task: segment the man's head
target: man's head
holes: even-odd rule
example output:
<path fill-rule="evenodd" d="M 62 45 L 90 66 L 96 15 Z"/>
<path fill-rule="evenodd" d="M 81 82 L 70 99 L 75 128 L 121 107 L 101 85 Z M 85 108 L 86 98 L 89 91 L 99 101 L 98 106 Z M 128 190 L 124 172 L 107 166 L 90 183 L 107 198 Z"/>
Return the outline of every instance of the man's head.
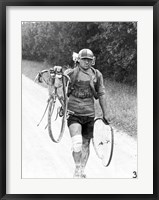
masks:
<path fill-rule="evenodd" d="M 78 55 L 78 59 L 81 67 L 86 70 L 90 68 L 91 66 L 95 64 L 95 58 L 93 52 L 89 49 L 84 49 L 80 50 L 80 51 Z"/>

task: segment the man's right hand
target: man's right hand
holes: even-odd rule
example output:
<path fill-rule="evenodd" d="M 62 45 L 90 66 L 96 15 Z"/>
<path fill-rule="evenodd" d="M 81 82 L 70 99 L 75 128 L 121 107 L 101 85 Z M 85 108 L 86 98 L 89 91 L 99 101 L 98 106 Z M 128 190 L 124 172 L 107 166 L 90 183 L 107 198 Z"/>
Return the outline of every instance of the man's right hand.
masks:
<path fill-rule="evenodd" d="M 55 66 L 53 67 L 54 71 L 58 73 L 58 72 L 62 72 L 62 67 L 60 66 Z"/>

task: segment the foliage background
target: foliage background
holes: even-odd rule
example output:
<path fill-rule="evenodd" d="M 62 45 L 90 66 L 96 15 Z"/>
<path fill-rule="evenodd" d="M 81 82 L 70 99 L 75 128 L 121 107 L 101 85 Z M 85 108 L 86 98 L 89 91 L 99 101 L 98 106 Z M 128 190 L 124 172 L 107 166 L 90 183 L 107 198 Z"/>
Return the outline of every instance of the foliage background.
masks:
<path fill-rule="evenodd" d="M 53 65 L 59 65 L 63 66 L 66 65 L 73 66 L 72 55 L 73 52 L 79 52 L 83 48 L 88 48 L 92 50 L 96 58 L 96 63 L 95 68 L 98 68 L 102 73 L 104 77 L 117 82 L 124 83 L 131 85 L 136 86 L 137 80 L 137 22 L 22 22 L 22 58 L 26 60 L 38 61 L 47 63 Z"/>

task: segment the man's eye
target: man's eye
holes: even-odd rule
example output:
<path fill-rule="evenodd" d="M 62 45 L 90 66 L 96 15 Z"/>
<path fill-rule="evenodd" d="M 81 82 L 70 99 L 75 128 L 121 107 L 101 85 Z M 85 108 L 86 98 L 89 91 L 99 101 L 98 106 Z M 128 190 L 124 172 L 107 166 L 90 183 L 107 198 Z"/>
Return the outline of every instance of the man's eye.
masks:
<path fill-rule="evenodd" d="M 83 59 L 84 62 L 89 61 L 87 59 Z"/>

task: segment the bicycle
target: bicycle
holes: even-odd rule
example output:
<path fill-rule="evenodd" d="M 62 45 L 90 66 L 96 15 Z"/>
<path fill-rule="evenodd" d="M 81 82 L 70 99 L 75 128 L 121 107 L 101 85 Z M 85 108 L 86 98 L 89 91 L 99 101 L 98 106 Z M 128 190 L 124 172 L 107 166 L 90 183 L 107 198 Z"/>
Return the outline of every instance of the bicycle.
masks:
<path fill-rule="evenodd" d="M 52 141 L 56 143 L 60 142 L 63 136 L 65 128 L 66 118 L 70 111 L 67 110 L 68 99 L 67 95 L 68 89 L 68 87 L 70 80 L 69 76 L 65 75 L 62 70 L 62 67 L 58 66 L 53 67 L 55 68 L 51 68 L 48 70 L 43 70 L 37 74 L 35 78 L 35 82 L 37 81 L 40 83 L 44 83 L 47 85 L 49 93 L 49 98 L 48 98 L 46 107 L 43 115 L 40 121 L 37 126 L 39 126 L 45 115 L 48 108 L 48 123 L 45 128 L 48 128 L 48 132 L 50 137 Z M 54 111 L 55 106 L 57 99 L 57 97 L 61 105 L 60 111 L 59 109 L 57 112 L 56 120 L 58 116 L 58 114 L 61 119 L 61 126 L 60 131 L 57 137 L 57 139 L 55 138 L 52 125 L 52 115 Z M 58 90 L 60 90 L 61 94 L 58 93 Z"/>
<path fill-rule="evenodd" d="M 112 126 L 106 121 L 102 118 L 98 117 L 100 118 L 96 118 L 94 122 L 94 127 L 93 138 L 92 140 L 93 146 L 95 150 L 97 157 L 102 160 L 102 164 L 106 167 L 108 167 L 109 166 L 112 159 L 114 146 L 114 132 Z"/>

